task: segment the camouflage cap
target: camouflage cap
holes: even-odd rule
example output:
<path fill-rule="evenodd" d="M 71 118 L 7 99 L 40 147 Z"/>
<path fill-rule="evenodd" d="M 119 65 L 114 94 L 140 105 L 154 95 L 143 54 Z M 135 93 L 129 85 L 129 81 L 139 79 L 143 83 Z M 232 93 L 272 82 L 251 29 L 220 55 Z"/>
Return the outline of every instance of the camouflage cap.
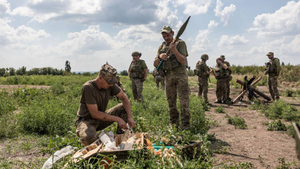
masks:
<path fill-rule="evenodd" d="M 161 30 L 161 33 L 166 32 L 164 33 L 169 33 L 173 31 L 171 27 L 169 26 L 163 26 Z"/>
<path fill-rule="evenodd" d="M 224 55 L 220 55 L 221 60 L 222 59 L 225 59 L 225 56 Z"/>
<path fill-rule="evenodd" d="M 274 53 L 273 52 L 269 52 L 265 55 L 268 56 L 274 55 Z"/>
<path fill-rule="evenodd" d="M 117 76 L 117 70 L 113 67 L 107 63 L 103 65 L 100 70 L 99 75 L 103 75 L 102 76 L 105 80 L 107 83 L 112 84 L 117 83 L 116 74 Z"/>
<path fill-rule="evenodd" d="M 132 54 L 132 56 L 137 56 L 135 55 L 141 56 L 141 53 L 137 51 L 134 51 Z"/>

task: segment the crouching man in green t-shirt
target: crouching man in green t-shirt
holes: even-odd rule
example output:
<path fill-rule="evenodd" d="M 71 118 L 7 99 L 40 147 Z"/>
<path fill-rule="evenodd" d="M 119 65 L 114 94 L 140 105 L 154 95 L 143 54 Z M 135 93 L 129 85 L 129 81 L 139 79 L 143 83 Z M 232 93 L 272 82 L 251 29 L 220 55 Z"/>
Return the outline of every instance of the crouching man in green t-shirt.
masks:
<path fill-rule="evenodd" d="M 80 137 L 81 144 L 85 146 L 90 144 L 96 140 L 97 136 L 96 132 L 105 128 L 110 125 L 114 122 L 118 122 L 117 134 L 121 134 L 123 133 L 122 129 L 127 129 L 127 122 L 130 128 L 135 128 L 135 123 L 132 117 L 131 109 L 129 100 L 127 96 L 116 84 L 117 81 L 116 76 L 117 72 L 115 68 L 108 64 L 104 64 L 101 68 L 98 75 L 96 79 L 91 80 L 85 83 L 82 88 L 81 94 L 80 105 L 79 109 L 77 113 L 78 119 L 76 123 L 76 132 L 78 137 Z M 105 111 L 107 107 L 110 96 L 114 96 L 115 94 L 123 102 Z"/>

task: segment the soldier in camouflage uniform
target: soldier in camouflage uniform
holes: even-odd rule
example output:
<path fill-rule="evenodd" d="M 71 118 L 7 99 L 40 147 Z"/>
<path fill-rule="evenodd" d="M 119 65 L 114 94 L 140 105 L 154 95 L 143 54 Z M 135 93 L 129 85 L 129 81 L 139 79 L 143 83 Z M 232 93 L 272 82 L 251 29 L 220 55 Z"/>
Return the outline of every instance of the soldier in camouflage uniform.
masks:
<path fill-rule="evenodd" d="M 159 85 L 161 82 L 161 89 L 164 90 L 165 86 L 164 77 L 161 75 L 159 73 L 156 69 L 157 68 L 154 68 L 153 73 L 152 73 L 154 77 L 157 87 L 157 89 L 159 89 Z"/>
<path fill-rule="evenodd" d="M 134 98 L 134 100 L 141 101 L 143 101 L 143 97 L 142 93 L 143 89 L 143 83 L 146 79 L 148 74 L 148 69 L 146 64 L 145 61 L 140 59 L 141 55 L 141 53 L 136 51 L 132 53 L 133 60 L 130 65 L 128 70 L 129 76 L 132 82 L 132 90 Z"/>
<path fill-rule="evenodd" d="M 216 91 L 217 101 L 216 99 L 215 103 L 227 103 L 228 99 L 228 86 L 226 85 L 228 80 L 229 80 L 230 76 L 228 73 L 228 68 L 225 63 L 224 65 L 222 62 L 222 60 L 221 58 L 217 58 L 216 61 L 217 64 L 214 72 L 213 72 L 217 81 L 217 87 Z"/>
<path fill-rule="evenodd" d="M 225 63 L 228 69 L 226 71 L 228 75 L 229 73 L 229 79 L 228 77 L 226 82 L 227 88 L 227 102 L 230 102 L 231 100 L 230 96 L 229 98 L 230 92 L 230 81 L 232 80 L 231 71 L 231 66 L 229 62 L 227 61 L 225 61 L 225 57 L 226 56 L 222 55 L 220 57 L 222 60 L 222 62 L 224 65 Z"/>
<path fill-rule="evenodd" d="M 270 60 L 266 64 L 266 69 L 265 74 L 269 75 L 268 76 L 268 79 L 269 91 L 273 100 L 279 100 L 279 93 L 277 88 L 278 84 L 277 80 L 281 70 L 280 62 L 278 58 L 274 58 L 274 53 L 269 51 L 267 55 Z"/>
<path fill-rule="evenodd" d="M 90 144 L 96 140 L 97 138 L 96 132 L 105 128 L 110 125 L 114 122 L 118 122 L 117 134 L 123 133 L 122 129 L 127 129 L 127 122 L 129 125 L 129 127 L 135 127 L 135 123 L 132 117 L 131 109 L 129 100 L 125 93 L 115 84 L 117 81 L 116 76 L 117 72 L 115 68 L 108 64 L 104 64 L 98 74 L 97 78 L 89 81 L 84 84 L 81 91 L 80 107 L 77 113 L 78 119 L 76 122 L 76 133 L 80 140 L 82 145 L 85 146 Z M 110 97 L 114 95 L 121 99 L 122 103 L 115 106 L 106 111 L 106 110 Z"/>
<path fill-rule="evenodd" d="M 181 108 L 181 129 L 184 130 L 190 126 L 190 121 L 189 98 L 189 94 L 190 90 L 189 88 L 187 70 L 186 71 L 187 63 L 187 58 L 188 54 L 186 45 L 184 41 L 180 39 L 174 43 L 173 40 L 174 32 L 170 26 L 163 26 L 161 32 L 164 42 L 159 46 L 158 50 L 157 55 L 154 61 L 154 66 L 157 68 L 161 60 L 164 60 L 163 64 L 161 68 L 165 74 L 165 85 L 166 95 L 169 107 L 170 123 L 179 127 L 179 112 L 176 105 L 177 97 L 178 92 Z M 169 49 L 170 51 L 169 57 L 166 53 Z"/>
<path fill-rule="evenodd" d="M 201 61 L 198 61 L 197 65 L 196 63 L 196 69 L 194 71 L 195 75 L 199 76 L 198 77 L 198 82 L 199 87 L 198 96 L 201 97 L 203 92 L 203 98 L 204 98 L 206 103 L 210 103 L 208 101 L 207 92 L 208 94 L 208 79 L 209 75 L 212 71 L 206 64 L 206 62 L 208 59 L 209 58 L 207 54 L 203 54 L 201 57 Z"/>

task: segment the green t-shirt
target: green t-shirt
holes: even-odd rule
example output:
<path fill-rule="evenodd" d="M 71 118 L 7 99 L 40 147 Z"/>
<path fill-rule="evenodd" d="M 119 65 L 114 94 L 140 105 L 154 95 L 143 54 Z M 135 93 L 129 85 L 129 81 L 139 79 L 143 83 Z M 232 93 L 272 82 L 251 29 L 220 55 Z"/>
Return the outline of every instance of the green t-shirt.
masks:
<path fill-rule="evenodd" d="M 95 78 L 94 80 L 87 81 L 83 86 L 81 92 L 80 106 L 78 111 L 76 115 L 85 118 L 92 118 L 92 117 L 88 109 L 87 104 L 97 104 L 99 112 L 100 111 L 105 112 L 105 111 L 107 107 L 110 96 L 118 95 L 117 94 L 122 90 L 115 84 L 107 89 L 99 89 L 97 86 Z"/>

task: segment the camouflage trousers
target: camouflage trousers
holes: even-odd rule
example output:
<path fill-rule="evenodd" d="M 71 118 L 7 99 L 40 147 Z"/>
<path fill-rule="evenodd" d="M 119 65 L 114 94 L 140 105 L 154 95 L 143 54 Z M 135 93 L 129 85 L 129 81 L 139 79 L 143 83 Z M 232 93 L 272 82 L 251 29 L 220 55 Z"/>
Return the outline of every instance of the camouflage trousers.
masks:
<path fill-rule="evenodd" d="M 277 86 L 278 86 L 277 78 L 274 77 L 276 76 L 268 76 L 268 81 L 269 91 L 273 100 L 279 100 L 279 94 Z"/>
<path fill-rule="evenodd" d="M 76 133 L 77 135 L 80 139 L 81 144 L 84 146 L 88 145 L 95 141 L 97 138 L 97 131 L 105 129 L 107 127 L 113 123 L 114 122 L 107 121 L 103 121 L 95 119 L 81 119 L 83 120 L 78 120 L 78 122 L 76 126 Z M 128 121 L 128 119 L 126 111 L 122 104 L 122 103 L 119 104 L 109 109 L 106 113 L 112 115 L 117 116 L 121 118 L 126 122 Z M 120 127 L 118 126 L 117 130 L 117 134 L 121 134 L 124 133 Z"/>
<path fill-rule="evenodd" d="M 139 101 L 143 101 L 143 97 L 142 93 L 143 89 L 143 81 L 142 83 L 140 79 L 132 79 L 132 83 L 131 88 L 132 86 L 132 91 L 134 99 L 135 100 Z"/>
<path fill-rule="evenodd" d="M 230 81 L 232 80 L 232 76 L 230 74 L 229 79 L 228 77 L 226 82 L 227 88 L 227 99 L 231 98 L 229 97 L 230 95 Z"/>
<path fill-rule="evenodd" d="M 220 101 L 227 101 L 228 99 L 228 88 L 227 84 L 228 78 L 223 78 L 221 79 L 217 79 L 217 83 L 216 92 L 217 100 Z"/>
<path fill-rule="evenodd" d="M 159 89 L 159 85 L 161 82 L 161 87 L 163 91 L 165 86 L 164 78 L 160 75 L 156 75 L 155 77 L 155 81 L 157 86 L 157 89 Z"/>
<path fill-rule="evenodd" d="M 190 126 L 190 119 L 189 100 L 190 90 L 189 88 L 187 72 L 185 68 L 186 67 L 178 67 L 180 68 L 176 68 L 171 71 L 167 72 L 166 77 L 165 75 L 166 89 L 166 95 L 169 107 L 170 123 L 179 127 L 179 112 L 176 105 L 177 99 L 177 94 L 178 92 L 181 109 L 181 129 L 184 129 Z"/>
<path fill-rule="evenodd" d="M 207 98 L 208 88 L 208 82 L 206 78 L 204 78 L 198 77 L 198 83 L 199 81 L 198 85 L 199 87 L 198 96 L 201 97 L 203 93 L 203 97 L 207 103 L 208 101 L 208 96 Z"/>

